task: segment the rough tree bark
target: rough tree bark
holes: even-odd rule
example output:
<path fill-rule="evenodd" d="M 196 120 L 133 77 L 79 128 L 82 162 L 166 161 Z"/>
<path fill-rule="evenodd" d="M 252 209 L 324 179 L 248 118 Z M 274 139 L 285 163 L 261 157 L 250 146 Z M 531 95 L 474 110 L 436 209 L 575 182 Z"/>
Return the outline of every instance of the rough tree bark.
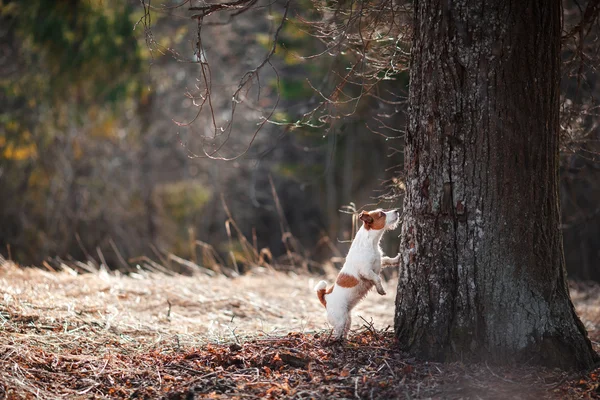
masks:
<path fill-rule="evenodd" d="M 520 361 L 570 368 L 587 368 L 598 359 L 569 298 L 559 224 L 558 172 L 559 84 L 561 17 L 561 0 L 424 0 L 414 0 L 414 35 L 411 60 L 409 126 L 406 139 L 405 158 L 407 192 L 405 197 L 401 249 L 403 256 L 397 299 L 395 327 L 400 346 L 423 357 L 448 360 L 455 359 L 488 360 L 501 363 Z"/>

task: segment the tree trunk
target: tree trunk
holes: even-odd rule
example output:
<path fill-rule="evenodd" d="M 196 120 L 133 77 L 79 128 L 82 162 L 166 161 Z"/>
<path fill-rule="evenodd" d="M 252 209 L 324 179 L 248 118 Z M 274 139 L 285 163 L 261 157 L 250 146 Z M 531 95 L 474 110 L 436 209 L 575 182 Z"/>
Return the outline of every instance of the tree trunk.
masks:
<path fill-rule="evenodd" d="M 587 368 L 598 359 L 569 298 L 559 224 L 558 171 L 559 64 L 561 25 L 561 0 L 454 1 L 440 0 L 414 1 L 415 15 L 411 65 L 409 125 L 406 139 L 405 158 L 407 192 L 405 197 L 401 249 L 403 259 L 397 296 L 395 327 L 400 346 L 422 357 L 445 360 L 460 359 L 537 363 L 565 368 Z"/>

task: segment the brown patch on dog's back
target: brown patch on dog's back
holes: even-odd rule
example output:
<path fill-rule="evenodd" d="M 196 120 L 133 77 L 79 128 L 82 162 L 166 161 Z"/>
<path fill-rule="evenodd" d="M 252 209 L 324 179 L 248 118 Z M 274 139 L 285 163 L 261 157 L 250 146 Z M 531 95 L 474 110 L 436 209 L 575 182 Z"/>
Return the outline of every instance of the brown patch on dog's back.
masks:
<path fill-rule="evenodd" d="M 359 281 L 357 278 L 351 275 L 344 273 L 340 273 L 337 278 L 336 283 L 338 285 L 341 287 L 348 288 L 354 287 L 354 286 L 358 285 Z"/>
<path fill-rule="evenodd" d="M 326 289 L 322 289 L 316 292 L 319 300 L 324 307 L 326 307 L 326 303 L 325 294 L 329 294 L 331 293 L 333 289 L 333 284 L 332 286 Z"/>

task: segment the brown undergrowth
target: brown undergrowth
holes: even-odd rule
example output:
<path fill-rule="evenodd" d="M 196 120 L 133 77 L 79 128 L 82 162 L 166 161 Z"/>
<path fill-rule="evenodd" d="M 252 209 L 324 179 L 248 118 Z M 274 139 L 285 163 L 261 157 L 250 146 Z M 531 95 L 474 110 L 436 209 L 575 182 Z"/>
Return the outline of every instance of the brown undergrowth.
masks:
<path fill-rule="evenodd" d="M 311 288 L 318 278 L 260 269 L 238 278 L 200 275 L 189 277 L 140 272 L 126 276 L 105 272 L 80 274 L 66 268 L 58 273 L 31 268 L 20 268 L 9 262 L 0 263 L 0 398 L 84 399 L 95 398 L 149 398 L 182 399 L 206 398 L 383 399 L 398 398 L 483 399 L 595 398 L 599 396 L 599 371 L 574 374 L 528 366 L 500 367 L 483 364 L 445 364 L 420 361 L 398 351 L 389 325 L 393 315 L 393 295 L 382 297 L 372 292 L 356 310 L 353 333 L 345 344 L 330 344 L 322 308 Z M 576 305 L 593 338 L 599 337 L 600 312 L 597 286 L 580 284 L 572 287 Z M 389 281 L 388 292 L 393 293 L 394 281 Z"/>

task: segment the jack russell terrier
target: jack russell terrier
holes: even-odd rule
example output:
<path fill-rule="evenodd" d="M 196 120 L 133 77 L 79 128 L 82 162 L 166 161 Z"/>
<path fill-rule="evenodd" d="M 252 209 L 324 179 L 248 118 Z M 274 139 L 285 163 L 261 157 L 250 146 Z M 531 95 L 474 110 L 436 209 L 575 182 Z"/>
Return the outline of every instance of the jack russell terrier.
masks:
<path fill-rule="evenodd" d="M 327 281 L 320 281 L 315 287 L 318 298 L 326 309 L 328 321 L 332 325 L 334 340 L 340 340 L 346 337 L 351 325 L 351 311 L 374 285 L 381 296 L 386 294 L 381 281 L 380 274 L 381 268 L 399 264 L 399 254 L 393 258 L 383 256 L 379 243 L 385 231 L 395 229 L 399 222 L 399 214 L 398 210 L 385 211 L 378 209 L 373 211 L 360 213 L 359 218 L 363 222 L 352 243 L 344 264 L 337 277 L 335 284 L 327 289 Z"/>

